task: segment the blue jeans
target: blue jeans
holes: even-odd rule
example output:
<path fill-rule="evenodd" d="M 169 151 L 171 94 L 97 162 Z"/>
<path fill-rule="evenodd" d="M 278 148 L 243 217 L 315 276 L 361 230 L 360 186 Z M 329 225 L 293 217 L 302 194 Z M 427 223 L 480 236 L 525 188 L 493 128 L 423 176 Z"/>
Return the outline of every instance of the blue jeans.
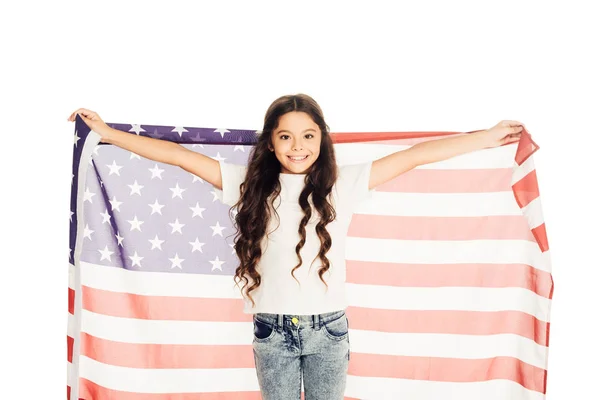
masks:
<path fill-rule="evenodd" d="M 301 396 L 301 383 L 304 382 L 305 400 L 343 400 L 350 353 L 349 343 L 348 322 L 345 310 L 316 315 L 287 315 L 260 313 L 254 314 L 254 331 L 253 350 L 258 380 L 263 400 L 299 400 Z"/>

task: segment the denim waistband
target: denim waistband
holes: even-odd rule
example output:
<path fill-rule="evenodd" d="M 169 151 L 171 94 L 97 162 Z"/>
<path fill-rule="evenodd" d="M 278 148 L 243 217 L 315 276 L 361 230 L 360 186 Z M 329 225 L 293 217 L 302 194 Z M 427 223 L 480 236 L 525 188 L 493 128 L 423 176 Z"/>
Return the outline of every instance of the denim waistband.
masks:
<path fill-rule="evenodd" d="M 270 324 L 279 331 L 284 327 L 311 327 L 318 330 L 324 324 L 328 322 L 339 318 L 345 315 L 345 310 L 340 310 L 321 314 L 309 315 L 279 314 L 261 313 L 254 314 L 254 318 L 266 324 Z"/>

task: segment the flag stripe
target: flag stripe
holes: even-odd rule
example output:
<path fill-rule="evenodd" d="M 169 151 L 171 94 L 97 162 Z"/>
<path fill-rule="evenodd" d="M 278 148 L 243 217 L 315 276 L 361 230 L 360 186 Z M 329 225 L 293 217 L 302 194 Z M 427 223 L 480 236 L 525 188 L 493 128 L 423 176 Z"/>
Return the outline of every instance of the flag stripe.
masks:
<path fill-rule="evenodd" d="M 401 240 L 362 238 L 348 236 L 347 241 L 346 256 L 347 260 L 409 264 L 427 264 L 460 263 L 526 264 L 540 270 L 550 272 L 547 254 L 538 252 L 538 245 L 534 242 L 523 240 L 473 240 L 457 241 Z"/>
<path fill-rule="evenodd" d="M 544 388 L 545 370 L 532 366 L 517 359 L 506 357 L 498 357 L 476 360 L 423 357 L 377 356 L 365 354 L 355 354 L 351 359 L 348 373 L 353 375 L 411 379 L 424 379 L 436 381 L 459 382 L 466 382 L 483 381 L 497 379 L 506 379 L 514 381 L 529 389 L 542 392 Z"/>
<path fill-rule="evenodd" d="M 464 217 L 509 216 L 513 215 L 522 216 L 522 211 L 516 203 L 513 192 L 509 191 L 482 193 L 400 193 L 380 191 L 376 189 L 372 191 L 370 200 L 358 206 L 356 213 L 374 215 L 407 216 L 446 217 Z"/>
<path fill-rule="evenodd" d="M 69 288 L 68 291 L 68 310 L 69 314 L 74 314 L 74 307 L 75 295 L 75 291 L 71 288 Z"/>
<path fill-rule="evenodd" d="M 522 179 L 514 184 L 513 187 L 514 192 L 517 193 L 516 200 L 518 205 L 522 208 L 526 206 L 533 200 L 539 197 L 539 190 L 537 182 L 537 177 L 536 170 L 534 170 L 529 173 Z"/>
<path fill-rule="evenodd" d="M 536 241 L 528 227 L 527 222 L 522 216 L 455 217 L 429 217 L 369 215 L 358 214 L 353 216 L 348 232 L 348 236 L 375 239 L 420 240 L 478 240 L 495 239 L 500 240 L 507 239 Z"/>
<path fill-rule="evenodd" d="M 513 172 L 512 168 L 500 168 L 496 169 L 484 169 L 462 170 L 457 169 L 451 170 L 413 169 L 404 173 L 397 178 L 377 186 L 376 190 L 380 192 L 400 192 L 421 193 L 478 193 L 510 191 L 512 176 Z"/>
<path fill-rule="evenodd" d="M 347 273 L 346 277 L 347 283 L 404 287 L 470 287 L 520 287 L 531 291 L 545 298 L 550 298 L 550 294 L 553 284 L 551 274 L 524 264 L 485 264 L 481 263 L 461 264 L 407 264 L 346 260 Z"/>

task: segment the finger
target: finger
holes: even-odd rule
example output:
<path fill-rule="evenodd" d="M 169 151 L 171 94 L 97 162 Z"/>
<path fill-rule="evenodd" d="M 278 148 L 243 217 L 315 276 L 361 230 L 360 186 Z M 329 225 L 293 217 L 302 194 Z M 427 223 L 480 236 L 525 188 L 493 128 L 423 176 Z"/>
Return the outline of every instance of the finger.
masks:
<path fill-rule="evenodd" d="M 503 124 L 506 126 L 524 126 L 524 124 L 522 122 L 514 120 L 503 120 Z"/>

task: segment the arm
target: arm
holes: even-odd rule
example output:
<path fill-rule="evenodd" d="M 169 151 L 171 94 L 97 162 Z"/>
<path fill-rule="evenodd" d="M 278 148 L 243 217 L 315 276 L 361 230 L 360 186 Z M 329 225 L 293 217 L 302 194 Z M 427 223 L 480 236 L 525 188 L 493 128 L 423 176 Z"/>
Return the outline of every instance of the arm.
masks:
<path fill-rule="evenodd" d="M 222 183 L 220 167 L 218 161 L 199 153 L 193 151 L 174 142 L 136 135 L 108 127 L 104 131 L 103 141 L 117 146 L 133 152 L 141 156 L 155 161 L 177 166 L 197 176 L 210 183 L 218 189 L 222 189 Z"/>
<path fill-rule="evenodd" d="M 173 142 L 132 134 L 109 127 L 100 117 L 97 113 L 86 109 L 79 109 L 67 119 L 71 121 L 75 121 L 75 113 L 79 115 L 89 127 L 101 136 L 101 141 L 112 144 L 151 160 L 177 166 L 201 178 L 221 190 L 222 186 L 222 177 L 219 162 L 207 156 L 193 151 Z"/>
<path fill-rule="evenodd" d="M 520 139 L 520 133 L 523 128 L 521 123 L 517 121 L 502 121 L 492 128 L 475 132 L 465 135 L 428 141 L 419 143 L 405 150 L 399 151 L 374 161 L 372 165 L 369 183 L 369 190 L 390 180 L 420 165 L 436 162 L 448 159 L 468 152 L 515 142 Z"/>

